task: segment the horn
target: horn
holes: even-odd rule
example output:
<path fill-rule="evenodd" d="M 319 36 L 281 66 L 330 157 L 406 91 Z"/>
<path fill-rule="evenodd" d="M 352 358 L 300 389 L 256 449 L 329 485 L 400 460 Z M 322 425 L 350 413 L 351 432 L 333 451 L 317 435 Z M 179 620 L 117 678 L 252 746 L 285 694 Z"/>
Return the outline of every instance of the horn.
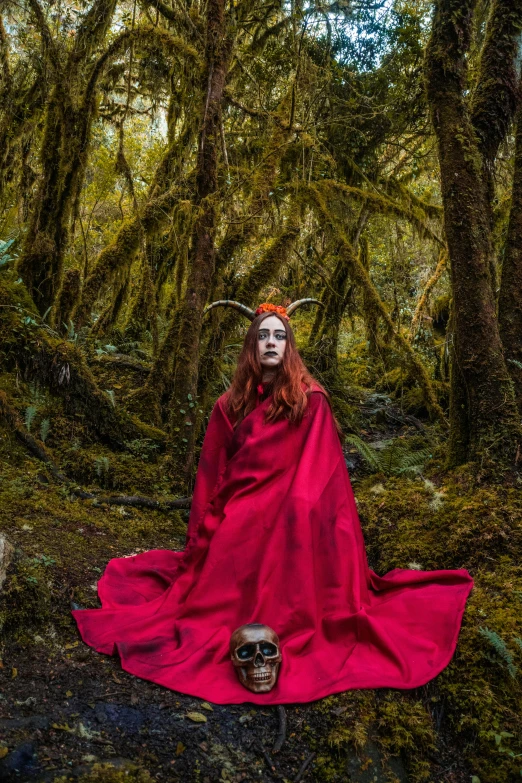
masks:
<path fill-rule="evenodd" d="M 213 308 L 218 306 L 231 307 L 237 310 L 247 317 L 251 321 L 253 321 L 255 317 L 255 311 L 237 301 L 231 300 L 219 300 L 212 303 L 205 308 L 203 312 L 203 316 Z"/>
<path fill-rule="evenodd" d="M 322 302 L 314 298 L 305 298 L 296 301 L 290 304 L 286 309 L 287 315 L 289 316 L 298 308 L 302 305 L 308 303 L 314 303 L 321 306 L 325 306 Z"/>

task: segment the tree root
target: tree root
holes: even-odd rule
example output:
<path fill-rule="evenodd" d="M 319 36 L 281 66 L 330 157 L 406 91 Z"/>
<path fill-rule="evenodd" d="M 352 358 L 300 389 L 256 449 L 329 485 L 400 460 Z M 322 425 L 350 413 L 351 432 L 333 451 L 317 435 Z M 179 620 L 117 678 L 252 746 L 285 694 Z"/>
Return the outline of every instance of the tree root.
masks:
<path fill-rule="evenodd" d="M 27 450 L 46 465 L 54 478 L 60 483 L 68 487 L 71 494 L 83 500 L 93 500 L 96 505 L 108 505 L 131 506 L 163 511 L 178 509 L 189 509 L 191 504 L 191 497 L 176 498 L 171 500 L 161 501 L 142 496 L 103 496 L 81 489 L 64 474 L 59 469 L 47 451 L 43 443 L 32 436 L 23 426 L 16 410 L 10 405 L 5 392 L 0 390 L 0 421 L 3 421 Z"/>

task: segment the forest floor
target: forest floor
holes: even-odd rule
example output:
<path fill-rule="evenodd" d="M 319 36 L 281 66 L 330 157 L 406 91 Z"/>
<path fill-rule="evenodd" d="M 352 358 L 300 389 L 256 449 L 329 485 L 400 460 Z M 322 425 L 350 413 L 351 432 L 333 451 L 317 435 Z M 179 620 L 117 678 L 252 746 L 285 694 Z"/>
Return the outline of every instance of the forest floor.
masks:
<path fill-rule="evenodd" d="M 4 636 L 0 648 L 0 781 L 108 783 L 162 781 L 352 781 L 356 783 L 436 782 L 455 783 L 506 781 L 517 771 L 515 744 L 520 685 L 499 651 L 480 644 L 473 620 L 481 610 L 494 626 L 491 607 L 471 603 L 471 619 L 463 629 L 463 651 L 435 681 L 413 691 L 352 691 L 305 705 L 285 705 L 287 727 L 281 751 L 271 751 L 281 728 L 281 710 L 248 704 L 220 706 L 174 692 L 124 673 L 117 659 L 100 655 L 81 642 L 70 611 L 71 601 L 83 607 L 98 606 L 96 583 L 109 559 L 155 548 L 183 549 L 187 512 L 165 512 L 98 504 L 73 498 L 6 430 L 0 430 L 0 529 L 16 548 L 0 600 Z M 422 549 L 419 532 L 426 522 L 426 509 L 444 525 L 451 524 L 451 513 L 460 517 L 463 504 L 475 503 L 470 518 L 487 502 L 498 512 L 499 501 L 476 498 L 474 479 L 465 473 L 441 489 L 434 478 L 368 475 L 358 451 L 348 444 L 346 454 L 361 514 L 371 566 L 380 573 L 396 566 L 422 568 L 481 566 L 465 554 L 477 536 L 468 523 L 458 541 L 435 541 L 441 530 L 430 530 L 429 557 Z M 78 480 L 91 474 L 90 489 L 104 488 L 106 493 L 126 491 L 158 496 L 165 489 L 154 453 L 133 457 L 132 467 L 124 455 L 115 455 L 92 443 L 79 447 L 66 422 L 55 412 L 48 444 L 58 463 Z M 365 440 L 377 444 L 422 437 L 423 423 L 406 419 L 386 398 L 367 394 L 353 405 Z M 513 538 L 506 529 L 496 535 L 485 525 L 493 544 L 520 543 L 521 504 L 512 505 L 502 500 L 518 533 Z M 496 607 L 512 636 L 518 629 L 518 606 L 511 613 L 497 603 Z M 517 563 L 507 583 L 522 596 L 522 575 Z M 20 410 L 31 401 L 23 384 L 14 394 Z M 509 553 L 505 552 L 499 581 L 505 584 Z M 463 693 L 478 688 L 474 703 L 463 703 Z M 387 520 L 386 535 L 396 538 L 382 539 L 381 520 Z M 485 705 L 479 701 L 484 688 L 490 692 Z M 45 399 L 38 416 L 47 415 Z M 483 728 L 476 713 L 486 716 Z M 439 512 L 445 502 L 446 516 Z"/>

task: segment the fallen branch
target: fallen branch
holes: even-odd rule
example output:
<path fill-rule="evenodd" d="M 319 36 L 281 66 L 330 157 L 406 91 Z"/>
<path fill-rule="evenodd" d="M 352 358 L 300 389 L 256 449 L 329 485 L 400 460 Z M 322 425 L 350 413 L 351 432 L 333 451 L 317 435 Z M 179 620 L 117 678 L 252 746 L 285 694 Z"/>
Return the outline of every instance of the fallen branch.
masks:
<path fill-rule="evenodd" d="M 91 493 L 83 492 L 85 499 L 92 499 L 96 501 L 94 505 L 100 505 L 104 504 L 139 507 L 156 510 L 190 509 L 192 497 L 185 497 L 164 501 L 159 501 L 152 498 L 141 496 L 99 496 Z"/>
<path fill-rule="evenodd" d="M 278 732 L 272 751 L 274 754 L 280 751 L 286 739 L 287 727 L 287 718 L 285 709 L 283 705 L 277 705 L 277 710 L 279 721 L 279 727 Z"/>

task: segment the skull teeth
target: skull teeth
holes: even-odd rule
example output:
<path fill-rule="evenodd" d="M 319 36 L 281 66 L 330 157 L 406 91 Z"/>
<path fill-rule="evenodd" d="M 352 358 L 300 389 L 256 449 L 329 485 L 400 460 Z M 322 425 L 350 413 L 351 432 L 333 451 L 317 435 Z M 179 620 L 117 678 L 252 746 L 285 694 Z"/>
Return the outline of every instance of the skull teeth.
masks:
<path fill-rule="evenodd" d="M 260 673 L 258 674 L 254 674 L 254 680 L 259 681 L 261 681 L 270 680 L 272 676 L 271 673 Z"/>

